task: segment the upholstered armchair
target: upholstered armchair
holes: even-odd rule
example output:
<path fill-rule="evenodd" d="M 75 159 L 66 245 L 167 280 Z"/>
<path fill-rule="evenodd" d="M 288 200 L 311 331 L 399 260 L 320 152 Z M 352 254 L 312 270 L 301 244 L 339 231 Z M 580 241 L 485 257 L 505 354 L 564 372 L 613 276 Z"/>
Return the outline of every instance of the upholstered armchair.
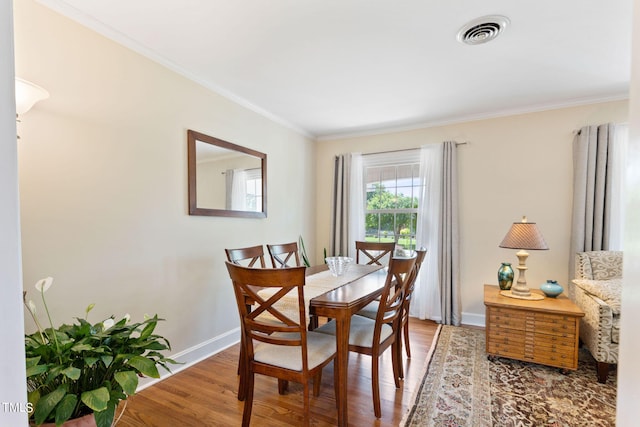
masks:
<path fill-rule="evenodd" d="M 569 296 L 581 309 L 585 314 L 581 321 L 580 328 L 580 338 L 582 342 L 588 349 L 596 361 L 598 381 L 602 383 L 606 382 L 611 364 L 617 364 L 618 359 L 620 316 L 620 305 L 622 285 L 622 275 L 623 255 L 622 251 L 593 251 L 576 253 L 575 278 L 569 285 Z"/>

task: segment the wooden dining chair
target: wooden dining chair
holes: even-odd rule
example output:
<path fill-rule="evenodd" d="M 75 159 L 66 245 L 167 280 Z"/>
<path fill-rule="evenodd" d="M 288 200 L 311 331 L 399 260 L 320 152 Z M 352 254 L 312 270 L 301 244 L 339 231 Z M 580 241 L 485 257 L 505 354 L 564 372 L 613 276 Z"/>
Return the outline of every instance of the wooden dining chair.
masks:
<path fill-rule="evenodd" d="M 404 339 L 403 337 L 405 351 L 409 359 L 411 356 L 409 338 L 409 319 L 410 305 L 419 272 L 427 251 L 425 248 L 416 249 L 416 260 L 414 269 L 406 292 L 404 296 L 404 304 L 402 313 L 401 330 L 403 331 Z M 379 301 L 373 301 L 357 313 L 357 315 L 364 316 L 372 319 L 376 319 L 379 306 Z M 400 378 L 404 378 L 404 372 L 402 364 L 400 366 Z"/>
<path fill-rule="evenodd" d="M 393 256 L 393 252 L 396 246 L 395 242 L 379 242 L 355 241 L 356 253 L 356 263 L 359 264 L 361 263 L 360 259 L 362 254 L 362 263 L 370 265 L 383 265 L 384 258 L 388 255 L 389 259 Z"/>
<path fill-rule="evenodd" d="M 313 393 L 319 396 L 322 368 L 336 358 L 336 339 L 328 335 L 306 330 L 305 318 L 306 306 L 304 298 L 305 267 L 296 267 L 280 269 L 261 269 L 239 266 L 227 261 L 226 265 L 233 284 L 241 321 L 241 327 L 246 349 L 246 362 L 243 367 L 246 380 L 246 392 L 242 425 L 249 426 L 251 416 L 254 390 L 254 375 L 259 374 L 275 377 L 284 382 L 284 387 L 278 389 L 283 394 L 288 381 L 295 381 L 303 384 L 304 412 L 304 425 L 309 425 L 309 383 L 312 378 L 314 382 Z M 298 319 L 288 316 L 277 308 L 276 303 L 291 291 L 298 294 Z M 252 311 L 248 311 L 244 301 L 247 294 L 257 303 Z M 269 313 L 272 320 L 266 320 L 261 314 Z M 264 297 L 257 291 L 268 290 Z M 334 371 L 334 384 L 338 382 Z"/>
<path fill-rule="evenodd" d="M 254 267 L 265 268 L 266 266 L 264 258 L 264 249 L 262 245 L 257 245 L 255 246 L 239 248 L 225 249 L 225 253 L 228 261 L 237 265 L 243 265 L 249 267 Z M 241 339 L 237 373 L 239 374 L 238 397 L 241 401 L 245 399 L 245 391 L 246 389 L 245 380 L 242 367 L 245 359 L 245 349 L 243 336 L 241 334 Z M 251 311 L 251 304 L 247 304 L 247 310 Z"/>
<path fill-rule="evenodd" d="M 375 320 L 362 316 L 355 315 L 351 317 L 349 337 L 349 351 L 372 356 L 372 381 L 374 412 L 377 418 L 381 418 L 380 392 L 379 385 L 379 359 L 386 349 L 391 348 L 393 374 L 396 388 L 400 387 L 400 374 L 399 370 L 401 351 L 400 333 L 402 309 L 404 302 L 404 295 L 411 279 L 414 270 L 416 258 L 391 258 L 386 279 L 381 296 L 378 312 Z M 336 320 L 331 321 L 314 330 L 317 332 L 332 335 L 336 334 Z"/>
<path fill-rule="evenodd" d="M 267 244 L 267 248 L 269 253 L 273 268 L 285 268 L 294 266 L 298 267 L 302 265 L 300 261 L 297 242 L 290 242 L 292 243 L 278 244 Z"/>

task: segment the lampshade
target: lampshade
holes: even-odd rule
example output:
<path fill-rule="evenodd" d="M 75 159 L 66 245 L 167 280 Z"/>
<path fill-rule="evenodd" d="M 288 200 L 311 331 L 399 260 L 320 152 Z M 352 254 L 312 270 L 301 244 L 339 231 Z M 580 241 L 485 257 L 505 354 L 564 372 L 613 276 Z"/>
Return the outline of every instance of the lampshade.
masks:
<path fill-rule="evenodd" d="M 21 115 L 30 110 L 36 102 L 45 99 L 49 97 L 49 92 L 41 87 L 22 79 L 16 77 L 15 80 L 16 114 Z"/>
<path fill-rule="evenodd" d="M 510 229 L 498 247 L 515 249 L 538 250 L 547 250 L 548 247 L 536 223 L 528 222 L 524 216 L 522 222 L 513 223 Z"/>

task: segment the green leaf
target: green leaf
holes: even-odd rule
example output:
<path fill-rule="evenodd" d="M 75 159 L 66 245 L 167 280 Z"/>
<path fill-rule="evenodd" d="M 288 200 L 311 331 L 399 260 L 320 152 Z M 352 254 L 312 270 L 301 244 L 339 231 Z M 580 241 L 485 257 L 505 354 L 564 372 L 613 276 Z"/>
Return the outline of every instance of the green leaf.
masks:
<path fill-rule="evenodd" d="M 77 403 L 78 397 L 74 394 L 67 394 L 60 402 L 56 410 L 55 419 L 56 425 L 60 425 L 71 417 L 73 413 Z"/>
<path fill-rule="evenodd" d="M 113 360 L 113 357 L 109 355 L 104 355 L 100 357 L 102 361 L 107 368 L 109 367 Z"/>
<path fill-rule="evenodd" d="M 82 402 L 94 411 L 103 411 L 107 408 L 107 404 L 109 400 L 109 390 L 105 387 L 101 387 L 94 390 L 84 392 L 81 394 L 81 398 Z"/>
<path fill-rule="evenodd" d="M 46 365 L 35 365 L 37 366 L 32 366 L 27 368 L 26 373 L 26 377 L 28 378 L 32 376 L 41 374 L 48 371 L 48 366 Z"/>
<path fill-rule="evenodd" d="M 27 400 L 31 405 L 32 409 L 36 407 L 41 395 L 40 390 L 36 389 L 36 390 L 29 392 L 28 393 Z M 29 415 L 32 416 L 31 412 Z"/>
<path fill-rule="evenodd" d="M 143 348 L 147 350 L 165 350 L 169 348 L 166 345 L 161 343 L 157 341 L 147 341 L 140 343 L 131 345 L 131 347 L 136 348 Z"/>
<path fill-rule="evenodd" d="M 146 376 L 154 378 L 160 378 L 155 362 L 154 361 L 144 357 L 140 356 L 134 356 L 129 359 L 128 364 L 129 365 L 137 369 L 141 373 Z"/>
<path fill-rule="evenodd" d="M 74 345 L 71 349 L 72 351 L 77 352 L 92 350 L 94 349 L 94 347 L 88 344 L 82 343 Z"/>
<path fill-rule="evenodd" d="M 155 318 L 150 319 L 149 322 L 144 328 L 141 333 L 139 338 L 141 339 L 145 339 L 151 335 L 157 324 L 157 315 L 153 317 Z"/>
<path fill-rule="evenodd" d="M 26 358 L 26 367 L 28 368 L 37 365 L 41 358 L 41 356 L 37 356 L 37 357 Z"/>
<path fill-rule="evenodd" d="M 135 394 L 137 388 L 138 382 L 138 377 L 135 371 L 125 371 L 121 372 L 115 372 L 114 377 L 117 382 L 122 388 L 126 394 L 131 395 Z"/>
<path fill-rule="evenodd" d="M 34 420 L 37 425 L 39 425 L 43 423 L 51 412 L 55 407 L 63 398 L 66 394 L 66 390 L 65 386 L 61 386 L 52 392 L 46 395 L 41 397 L 38 402 L 34 412 Z"/>
<path fill-rule="evenodd" d="M 63 370 L 62 373 L 66 376 L 72 380 L 77 380 L 79 379 L 81 374 L 81 370 L 72 366 L 70 366 Z"/>
<path fill-rule="evenodd" d="M 108 408 L 103 411 L 94 412 L 94 418 L 96 422 L 97 427 L 111 427 L 115 414 L 116 405 L 110 401 L 107 407 Z"/>
<path fill-rule="evenodd" d="M 94 357 L 85 357 L 84 361 L 86 366 L 88 366 L 90 367 L 94 365 L 99 359 L 100 358 Z"/>

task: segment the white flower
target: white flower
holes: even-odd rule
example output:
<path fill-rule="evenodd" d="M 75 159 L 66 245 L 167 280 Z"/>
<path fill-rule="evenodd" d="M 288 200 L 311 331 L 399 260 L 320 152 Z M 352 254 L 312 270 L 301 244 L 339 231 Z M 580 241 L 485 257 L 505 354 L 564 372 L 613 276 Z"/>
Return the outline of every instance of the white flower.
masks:
<path fill-rule="evenodd" d="M 103 323 L 103 327 L 105 330 L 111 328 L 113 325 L 114 327 L 115 322 L 112 318 L 107 318 Z"/>
<path fill-rule="evenodd" d="M 39 292 L 43 293 L 47 291 L 52 284 L 53 280 L 53 278 L 51 277 L 47 277 L 36 282 L 35 287 Z"/>
<path fill-rule="evenodd" d="M 124 315 L 124 319 L 126 319 L 126 322 L 124 323 L 128 323 L 129 322 L 131 317 L 129 313 L 127 313 Z"/>
<path fill-rule="evenodd" d="M 29 310 L 30 310 L 32 314 L 35 314 L 36 312 L 36 307 L 35 303 L 31 300 L 29 300 L 28 303 Z"/>

